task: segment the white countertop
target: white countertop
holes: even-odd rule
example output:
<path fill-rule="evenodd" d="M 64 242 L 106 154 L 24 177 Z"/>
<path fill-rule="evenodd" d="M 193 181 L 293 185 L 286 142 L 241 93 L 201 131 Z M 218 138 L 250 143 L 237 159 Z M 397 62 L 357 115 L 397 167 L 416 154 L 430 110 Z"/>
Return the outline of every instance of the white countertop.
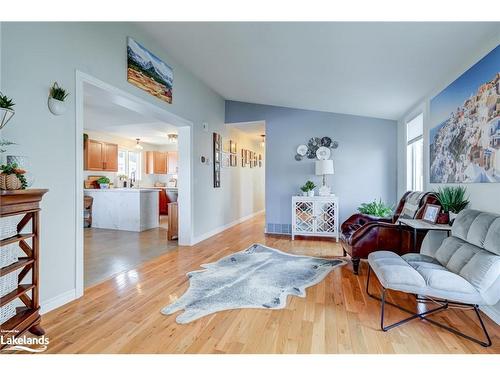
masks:
<path fill-rule="evenodd" d="M 159 190 L 155 188 L 112 188 L 110 189 L 84 189 L 84 192 L 95 192 L 112 193 L 114 192 L 119 193 L 117 192 L 126 193 L 130 193 L 151 192 L 156 192 Z"/>

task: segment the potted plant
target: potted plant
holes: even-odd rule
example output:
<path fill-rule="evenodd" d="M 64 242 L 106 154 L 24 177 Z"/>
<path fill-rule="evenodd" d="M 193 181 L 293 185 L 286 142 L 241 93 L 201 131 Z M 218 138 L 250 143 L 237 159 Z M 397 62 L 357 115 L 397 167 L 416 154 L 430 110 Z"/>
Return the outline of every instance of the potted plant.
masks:
<path fill-rule="evenodd" d="M 27 185 L 27 181 L 24 175 L 27 171 L 20 169 L 16 163 L 8 163 L 0 166 L 0 190 L 13 190 L 26 189 Z"/>
<path fill-rule="evenodd" d="M 15 112 L 13 108 L 15 104 L 13 100 L 5 95 L 1 92 L 0 93 L 0 129 L 2 129 L 13 116 Z"/>
<path fill-rule="evenodd" d="M 466 208 L 469 204 L 469 200 L 466 196 L 467 191 L 465 187 L 461 186 L 457 186 L 453 187 L 445 186 L 447 187 L 439 188 L 437 193 L 436 193 L 438 200 L 442 207 L 443 211 L 445 215 L 447 214 L 450 222 L 453 222 L 459 212 Z"/>
<path fill-rule="evenodd" d="M 107 177 L 103 176 L 98 179 L 97 181 L 98 185 L 99 183 L 100 189 L 109 189 L 110 179 Z"/>
<path fill-rule="evenodd" d="M 376 217 L 383 218 L 390 217 L 393 213 L 393 209 L 379 199 L 379 201 L 374 200 L 373 202 L 367 203 L 362 203 L 358 210 L 360 213 Z"/>
<path fill-rule="evenodd" d="M 303 196 L 307 196 L 312 197 L 314 196 L 314 189 L 316 186 L 312 181 L 308 180 L 300 189 L 302 190 L 303 194 Z"/>
<path fill-rule="evenodd" d="M 51 112 L 55 115 L 59 115 L 63 114 L 66 110 L 66 105 L 65 100 L 69 94 L 65 89 L 59 86 L 57 82 L 55 82 L 50 89 L 49 94 L 48 105 Z"/>

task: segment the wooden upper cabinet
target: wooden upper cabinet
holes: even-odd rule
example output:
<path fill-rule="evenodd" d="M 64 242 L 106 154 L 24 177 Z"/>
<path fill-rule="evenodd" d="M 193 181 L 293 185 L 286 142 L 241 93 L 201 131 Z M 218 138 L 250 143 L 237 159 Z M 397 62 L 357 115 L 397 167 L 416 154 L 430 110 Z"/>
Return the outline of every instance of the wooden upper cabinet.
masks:
<path fill-rule="evenodd" d="M 151 151 L 146 151 L 146 174 L 167 174 L 167 152 Z"/>
<path fill-rule="evenodd" d="M 118 144 L 104 143 L 104 170 L 107 171 L 117 172 L 118 170 Z"/>
<path fill-rule="evenodd" d="M 177 174 L 178 172 L 178 152 L 176 151 L 171 151 L 167 152 L 167 173 L 172 174 Z"/>
<path fill-rule="evenodd" d="M 94 171 L 111 171 L 116 172 L 118 169 L 118 145 L 94 140 L 88 139 L 85 144 L 84 159 L 85 164 L 84 169 Z"/>
<path fill-rule="evenodd" d="M 87 139 L 84 152 L 85 170 L 94 170 L 99 171 L 103 169 L 103 143 L 95 140 Z"/>

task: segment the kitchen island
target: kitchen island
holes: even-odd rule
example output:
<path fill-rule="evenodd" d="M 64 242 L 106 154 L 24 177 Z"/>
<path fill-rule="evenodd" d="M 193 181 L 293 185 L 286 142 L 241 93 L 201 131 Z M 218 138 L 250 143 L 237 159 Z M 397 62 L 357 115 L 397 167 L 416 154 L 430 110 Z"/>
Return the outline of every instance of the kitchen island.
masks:
<path fill-rule="evenodd" d="M 159 204 L 158 189 L 140 188 L 115 188 L 113 189 L 84 189 L 84 195 L 89 196 L 93 198 L 92 214 L 93 214 L 92 227 L 96 228 L 122 230 L 139 232 L 150 229 L 155 228 L 159 226 L 159 215 L 158 208 Z"/>

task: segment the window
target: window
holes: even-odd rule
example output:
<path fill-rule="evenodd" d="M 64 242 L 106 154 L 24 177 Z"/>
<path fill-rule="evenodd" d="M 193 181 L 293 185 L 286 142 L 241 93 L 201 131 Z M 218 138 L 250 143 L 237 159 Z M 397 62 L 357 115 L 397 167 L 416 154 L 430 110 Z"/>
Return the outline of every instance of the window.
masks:
<path fill-rule="evenodd" d="M 135 180 L 140 180 L 141 178 L 141 154 L 142 153 L 138 152 L 129 151 L 128 154 L 128 174 L 129 178 L 135 178 Z"/>
<path fill-rule="evenodd" d="M 406 124 L 407 128 L 407 189 L 415 191 L 423 191 L 423 114 L 420 114 Z"/>
<path fill-rule="evenodd" d="M 119 150 L 118 153 L 118 172 L 117 170 L 118 175 L 128 175 L 127 170 L 127 151 L 125 150 Z"/>

